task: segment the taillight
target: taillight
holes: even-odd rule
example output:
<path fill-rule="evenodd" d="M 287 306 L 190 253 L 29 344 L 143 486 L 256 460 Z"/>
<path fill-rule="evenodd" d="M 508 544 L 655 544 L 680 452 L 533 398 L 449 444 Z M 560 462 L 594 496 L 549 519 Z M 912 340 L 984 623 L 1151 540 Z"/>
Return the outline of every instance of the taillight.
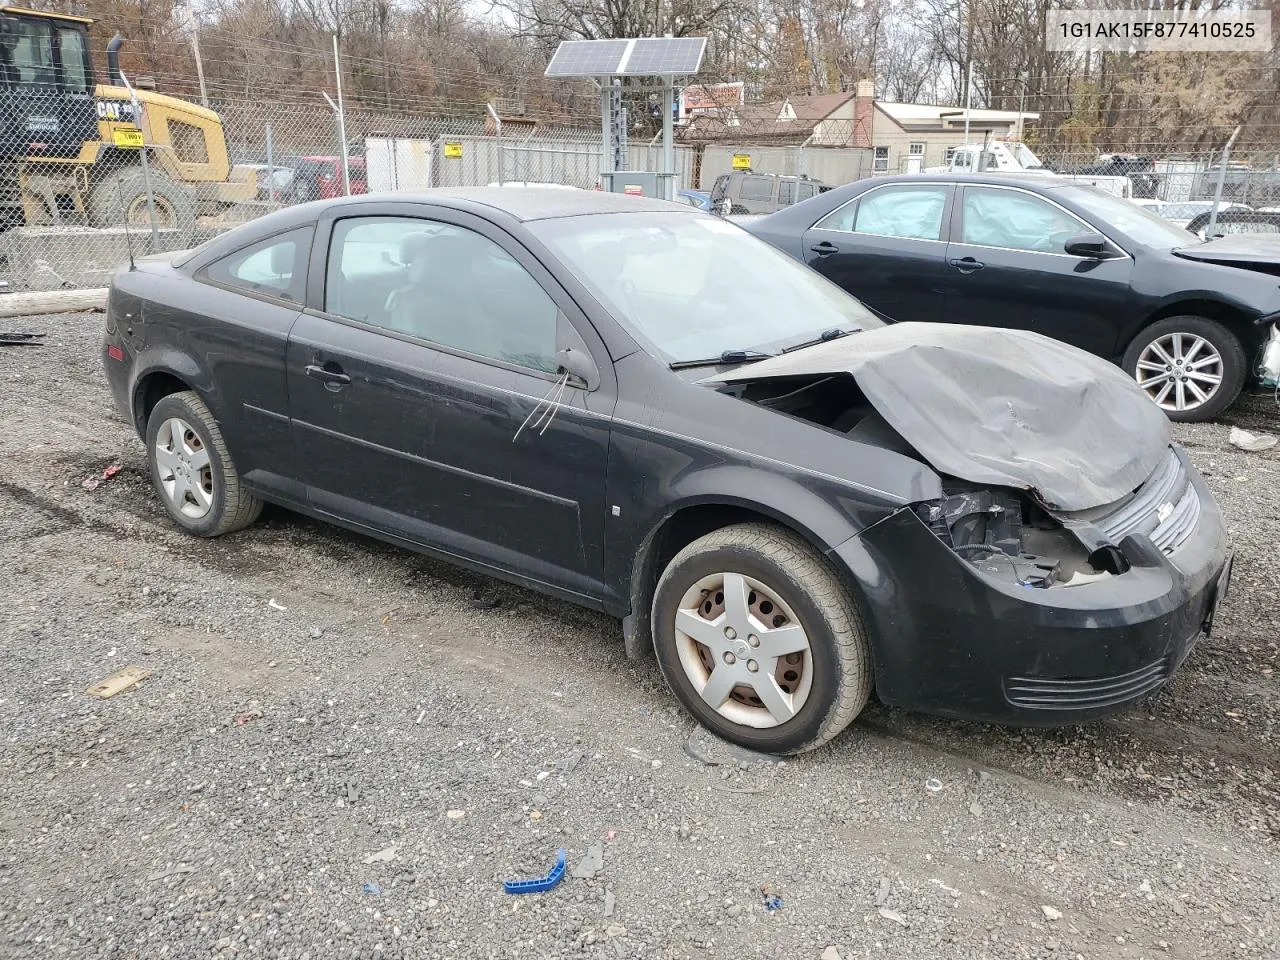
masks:
<path fill-rule="evenodd" d="M 109 345 L 107 348 L 107 354 L 110 359 L 117 361 L 123 361 L 125 358 L 124 352 L 122 348 L 116 345 Z"/>

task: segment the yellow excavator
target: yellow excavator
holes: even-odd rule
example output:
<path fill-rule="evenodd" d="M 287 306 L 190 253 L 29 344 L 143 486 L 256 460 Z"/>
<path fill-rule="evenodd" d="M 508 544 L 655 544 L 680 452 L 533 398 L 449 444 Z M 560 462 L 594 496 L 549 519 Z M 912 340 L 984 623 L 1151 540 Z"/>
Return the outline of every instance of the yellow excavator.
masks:
<path fill-rule="evenodd" d="M 107 46 L 107 84 L 95 84 L 88 37 L 91 20 L 81 17 L 0 6 L 0 229 L 26 224 L 75 224 L 99 227 L 150 223 L 150 207 L 140 155 L 145 149 L 158 226 L 190 230 L 201 216 L 219 215 L 231 205 L 255 199 L 257 187 L 254 171 L 231 166 L 221 118 L 217 113 L 181 99 L 160 94 L 140 78 L 131 95 L 120 72 L 118 54 L 122 41 L 118 32 Z"/>

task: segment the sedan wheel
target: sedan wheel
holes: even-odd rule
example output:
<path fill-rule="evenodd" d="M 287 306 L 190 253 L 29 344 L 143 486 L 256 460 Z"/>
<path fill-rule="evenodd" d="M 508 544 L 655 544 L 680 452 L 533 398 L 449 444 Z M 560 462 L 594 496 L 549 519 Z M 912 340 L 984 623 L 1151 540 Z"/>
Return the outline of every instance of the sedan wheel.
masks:
<path fill-rule="evenodd" d="M 147 423 L 146 440 L 153 484 L 170 516 L 185 530 L 198 536 L 211 537 L 237 530 L 253 522 L 261 512 L 262 503 L 245 489 L 227 449 L 217 422 L 203 401 L 193 392 L 185 391 L 163 397 L 152 410 Z"/>
<path fill-rule="evenodd" d="M 1243 389 L 1247 366 L 1241 341 L 1230 330 L 1218 322 L 1197 316 L 1176 316 L 1161 320 L 1142 330 L 1125 351 L 1122 365 L 1149 397 L 1163 409 L 1172 421 L 1197 421 L 1212 418 L 1227 408 Z"/>
<path fill-rule="evenodd" d="M 1168 411 L 1189 411 L 1207 402 L 1221 387 L 1223 378 L 1222 357 L 1208 340 L 1194 334 L 1174 332 L 1152 341 L 1142 352 L 1137 362 L 1137 381 L 1159 406 Z"/>
<path fill-rule="evenodd" d="M 775 753 L 793 753 L 814 748 L 837 734 L 858 715 L 870 695 L 870 654 L 860 615 L 849 587 L 825 558 L 795 533 L 766 524 L 741 524 L 720 529 L 689 544 L 670 561 L 655 590 L 652 619 L 656 654 L 667 680 L 690 713 L 713 732 L 744 747 Z"/>

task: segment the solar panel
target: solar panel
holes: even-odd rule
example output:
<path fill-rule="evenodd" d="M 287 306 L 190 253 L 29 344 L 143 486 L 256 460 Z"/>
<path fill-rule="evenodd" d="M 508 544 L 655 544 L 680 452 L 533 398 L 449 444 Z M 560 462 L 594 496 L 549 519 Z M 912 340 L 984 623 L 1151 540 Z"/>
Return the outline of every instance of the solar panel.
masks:
<path fill-rule="evenodd" d="M 614 40 L 566 41 L 561 43 L 543 75 L 550 77 L 598 77 L 616 74 L 620 63 L 626 52 L 630 42 L 626 39 Z"/>
<path fill-rule="evenodd" d="M 691 75 L 697 73 L 705 51 L 706 37 L 690 38 L 651 38 L 574 41 L 562 41 L 545 71 L 546 77 L 596 77 L 616 75 L 649 76 Z"/>
<path fill-rule="evenodd" d="M 620 67 L 619 73 L 625 75 L 644 75 L 651 76 L 680 75 L 685 76 L 697 73 L 705 50 L 706 37 L 689 38 L 644 38 L 634 40 L 630 55 Z"/>

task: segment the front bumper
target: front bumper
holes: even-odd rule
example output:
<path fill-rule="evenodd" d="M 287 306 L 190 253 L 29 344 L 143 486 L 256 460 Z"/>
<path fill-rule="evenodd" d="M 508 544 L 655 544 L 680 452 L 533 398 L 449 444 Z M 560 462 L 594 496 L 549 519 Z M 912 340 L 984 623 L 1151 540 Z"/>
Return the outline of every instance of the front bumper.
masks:
<path fill-rule="evenodd" d="M 885 703 L 936 714 L 1029 726 L 1077 723 L 1110 713 L 1163 687 L 1209 627 L 1230 575 L 1230 547 L 1222 518 L 1201 478 L 1192 468 L 1189 476 L 1202 503 L 1195 529 L 1172 555 L 1165 555 L 1143 534 L 1131 534 L 1117 544 L 1133 566 L 1124 574 L 1072 587 L 1028 588 L 986 577 L 941 542 L 910 509 L 900 510 L 833 550 L 833 557 L 857 584 L 869 617 L 878 695 Z"/>

